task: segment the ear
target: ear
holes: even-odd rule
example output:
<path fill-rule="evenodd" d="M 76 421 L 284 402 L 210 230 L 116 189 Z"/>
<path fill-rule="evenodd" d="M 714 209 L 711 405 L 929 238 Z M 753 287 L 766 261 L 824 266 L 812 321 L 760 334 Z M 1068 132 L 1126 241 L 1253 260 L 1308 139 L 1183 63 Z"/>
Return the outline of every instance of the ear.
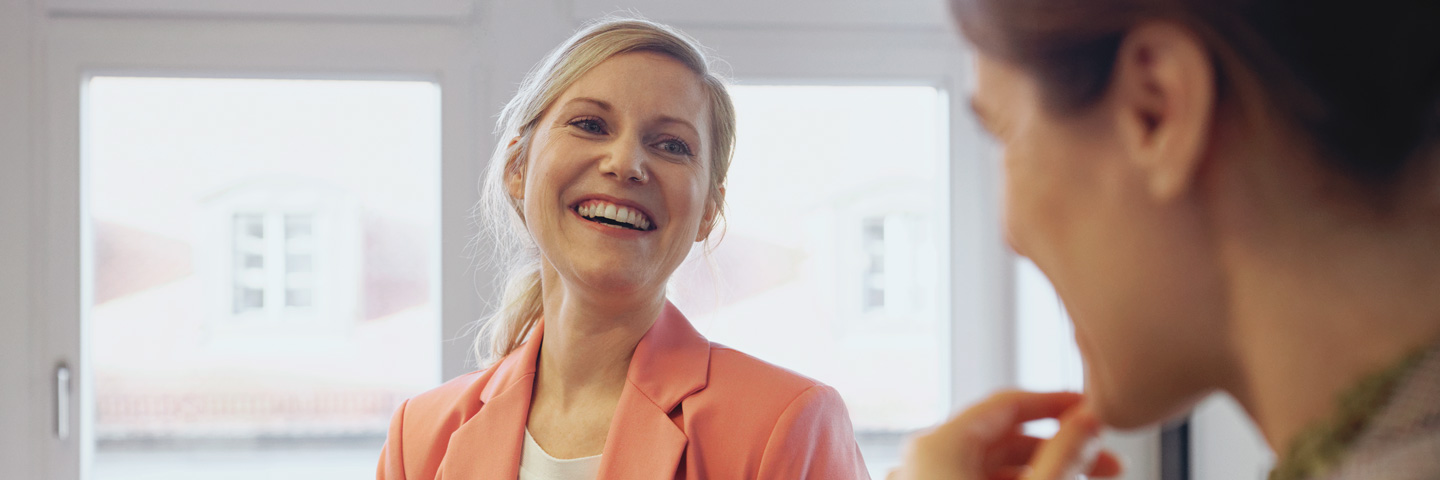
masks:
<path fill-rule="evenodd" d="M 1192 186 L 1208 146 L 1215 109 L 1215 80 L 1212 60 L 1202 41 L 1190 30 L 1170 22 L 1145 22 L 1131 30 L 1122 42 L 1116 57 L 1110 95 L 1115 102 L 1120 140 L 1132 159 L 1147 177 L 1151 195 L 1160 200 L 1170 200 L 1182 195 Z"/>
<path fill-rule="evenodd" d="M 505 182 L 507 192 L 512 199 L 517 200 L 523 200 L 524 196 L 525 179 L 524 176 L 525 170 L 519 163 L 518 155 L 507 156 L 507 164 L 505 167 Z M 505 150 L 510 151 L 520 140 L 520 136 L 511 139 Z"/>
<path fill-rule="evenodd" d="M 719 197 L 707 202 L 706 210 L 701 222 L 699 230 L 694 242 L 700 242 L 705 241 L 712 232 L 717 223 L 720 209 L 725 197 L 726 190 L 724 186 L 720 186 L 717 195 Z"/>

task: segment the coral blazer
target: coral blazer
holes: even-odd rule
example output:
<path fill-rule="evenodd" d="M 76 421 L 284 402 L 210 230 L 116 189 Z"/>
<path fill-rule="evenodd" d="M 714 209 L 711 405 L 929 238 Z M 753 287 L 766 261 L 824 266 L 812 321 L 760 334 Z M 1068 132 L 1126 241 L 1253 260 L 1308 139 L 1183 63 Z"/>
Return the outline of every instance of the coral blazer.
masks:
<path fill-rule="evenodd" d="M 599 479 L 845 479 L 868 478 L 846 408 L 836 390 L 824 384 L 712 342 L 701 336 L 676 308 L 668 302 L 658 319 L 637 344 L 603 450 Z M 404 402 L 394 415 L 378 467 L 377 480 L 484 479 L 516 480 L 544 324 L 534 328 L 528 341 L 490 368 L 461 376 Z"/>

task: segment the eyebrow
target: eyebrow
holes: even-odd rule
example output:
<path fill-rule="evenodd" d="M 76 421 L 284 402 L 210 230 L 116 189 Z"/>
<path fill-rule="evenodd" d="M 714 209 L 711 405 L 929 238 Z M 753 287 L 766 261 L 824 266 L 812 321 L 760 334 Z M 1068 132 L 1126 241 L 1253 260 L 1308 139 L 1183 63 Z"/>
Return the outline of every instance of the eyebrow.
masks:
<path fill-rule="evenodd" d="M 587 97 L 576 97 L 566 102 L 566 105 L 572 104 L 578 102 L 590 103 L 595 105 L 605 111 L 612 111 L 613 109 L 610 103 L 598 99 Z"/>
<path fill-rule="evenodd" d="M 661 116 L 657 123 L 661 124 L 672 123 L 681 125 L 690 129 L 698 138 L 699 134 L 699 130 L 690 122 L 680 118 L 668 116 Z"/>

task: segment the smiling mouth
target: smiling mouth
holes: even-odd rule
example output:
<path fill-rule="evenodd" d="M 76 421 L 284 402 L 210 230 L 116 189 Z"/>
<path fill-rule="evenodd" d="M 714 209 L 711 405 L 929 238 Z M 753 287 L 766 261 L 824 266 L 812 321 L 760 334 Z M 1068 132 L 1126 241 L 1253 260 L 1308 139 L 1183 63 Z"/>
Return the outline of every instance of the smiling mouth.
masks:
<path fill-rule="evenodd" d="M 621 228 L 639 231 L 649 231 L 654 229 L 653 221 L 638 209 L 618 205 L 600 200 L 587 200 L 575 206 L 573 210 L 585 220 L 616 228 Z"/>

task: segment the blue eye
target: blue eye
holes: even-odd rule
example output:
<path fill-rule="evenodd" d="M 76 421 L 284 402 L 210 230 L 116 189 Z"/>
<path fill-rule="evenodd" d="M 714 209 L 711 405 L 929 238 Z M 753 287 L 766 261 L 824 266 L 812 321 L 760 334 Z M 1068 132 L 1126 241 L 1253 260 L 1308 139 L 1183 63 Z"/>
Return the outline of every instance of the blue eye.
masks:
<path fill-rule="evenodd" d="M 687 143 L 677 139 L 672 139 L 660 143 L 659 148 L 667 153 L 683 156 L 693 156 L 693 153 Z"/>
<path fill-rule="evenodd" d="M 578 128 L 588 133 L 595 134 L 604 134 L 605 130 L 603 125 L 599 119 L 593 118 L 582 118 L 571 121 L 569 124 Z"/>

